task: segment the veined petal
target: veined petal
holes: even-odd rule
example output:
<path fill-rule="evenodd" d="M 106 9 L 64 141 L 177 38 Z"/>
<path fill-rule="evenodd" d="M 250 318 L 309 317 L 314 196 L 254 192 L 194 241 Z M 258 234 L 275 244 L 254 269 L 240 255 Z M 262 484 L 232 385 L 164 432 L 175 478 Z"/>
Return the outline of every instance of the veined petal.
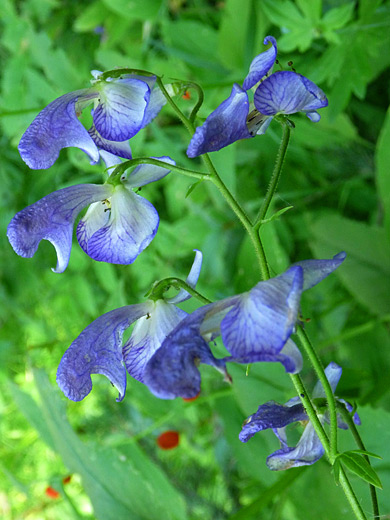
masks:
<path fill-rule="evenodd" d="M 309 112 L 312 120 L 321 117 L 312 115 L 315 111 L 328 105 L 328 101 L 323 91 L 312 82 L 303 76 L 291 71 L 277 71 L 262 82 L 256 90 L 254 97 L 254 103 L 256 108 L 264 115 L 274 115 L 279 113 L 292 114 L 300 111 Z"/>
<path fill-rule="evenodd" d="M 105 163 L 109 177 L 112 174 L 116 166 L 122 163 L 122 160 L 117 156 L 105 150 L 100 149 L 99 154 L 104 163 Z"/>
<path fill-rule="evenodd" d="M 116 401 L 121 401 L 125 395 L 126 385 L 126 371 L 122 363 L 122 339 L 125 329 L 147 312 L 147 304 L 139 304 L 126 306 L 109 312 L 98 318 L 87 327 L 70 346 L 62 357 L 57 373 L 57 382 L 66 397 L 74 401 L 79 401 L 88 395 L 92 388 L 91 374 L 104 374 L 117 389 L 120 394 Z"/>
<path fill-rule="evenodd" d="M 328 381 L 331 387 L 333 394 L 335 391 L 342 374 L 342 368 L 334 362 L 330 362 L 325 369 L 325 374 Z M 325 398 L 326 396 L 325 391 L 320 381 L 318 381 L 315 386 L 313 390 L 313 398 Z"/>
<path fill-rule="evenodd" d="M 100 185 L 87 184 L 68 187 L 52 193 L 16 214 L 8 226 L 7 236 L 15 252 L 22 257 L 32 257 L 35 253 L 41 240 L 45 239 L 51 242 L 56 249 L 58 261 L 57 266 L 53 271 L 59 273 L 63 272 L 66 268 L 69 260 L 72 242 L 72 235 L 74 222 L 79 212 L 90 203 L 103 199 L 110 195 L 112 189 L 107 185 Z"/>
<path fill-rule="evenodd" d="M 91 204 L 83 218 L 79 222 L 76 229 L 76 234 L 79 244 L 86 253 L 88 249 L 88 243 L 92 235 L 108 224 L 110 216 L 110 201 L 108 199 Z"/>
<path fill-rule="evenodd" d="M 187 314 L 186 312 L 162 300 L 158 300 L 155 302 L 149 301 L 148 313 L 137 321 L 130 337 L 123 348 L 123 357 L 127 370 L 132 377 L 143 382 L 143 375 L 145 367 L 149 360 L 161 345 L 170 332 L 174 329 Z"/>
<path fill-rule="evenodd" d="M 93 114 L 94 124 L 97 130 L 102 137 L 110 141 L 124 141 L 130 139 L 141 129 L 146 108 L 149 101 L 150 93 L 149 86 L 143 81 L 135 79 L 129 80 L 117 80 L 100 83 L 100 92 L 99 103 L 95 109 Z"/>
<path fill-rule="evenodd" d="M 98 148 L 116 156 L 125 158 L 126 159 L 132 159 L 132 155 L 130 146 L 128 141 L 112 141 L 105 139 L 99 134 L 94 125 L 88 130 L 89 134 Z"/>
<path fill-rule="evenodd" d="M 122 186 L 117 186 L 111 198 L 111 212 L 108 222 L 102 227 L 97 228 L 103 220 L 101 209 L 81 219 L 78 228 L 78 238 L 83 231 L 83 238 L 80 245 L 87 254 L 95 260 L 118 264 L 131 264 L 136 258 L 149 244 L 156 234 L 159 222 L 159 218 L 156 210 L 150 202 Z M 84 232 L 86 224 L 89 230 L 96 229 L 92 235 Z M 93 222 L 94 218 L 98 218 L 98 223 Z M 92 218 L 92 222 L 86 222 Z"/>
<path fill-rule="evenodd" d="M 144 119 L 142 125 L 143 129 L 147 125 L 158 115 L 162 108 L 166 103 L 166 99 L 159 87 L 155 87 L 151 92 L 149 102 L 145 111 Z"/>
<path fill-rule="evenodd" d="M 207 118 L 203 125 L 197 128 L 191 140 L 187 150 L 188 157 L 192 158 L 208 152 L 216 151 L 240 139 L 253 137 L 249 132 L 247 128 L 246 121 L 249 111 L 249 102 L 247 94 L 239 85 L 234 84 L 229 98 L 222 102 Z"/>
<path fill-rule="evenodd" d="M 186 282 L 191 288 L 195 288 L 199 277 L 202 264 L 202 254 L 200 250 L 195 250 L 195 258 L 193 263 L 189 274 L 186 280 Z M 166 299 L 167 302 L 173 304 L 179 303 L 185 301 L 192 296 L 184 289 L 180 289 L 177 295 L 171 298 Z"/>
<path fill-rule="evenodd" d="M 292 333 L 297 317 L 303 281 L 303 270 L 296 265 L 276 278 L 258 283 L 252 290 L 241 295 L 237 304 L 226 314 L 221 323 L 221 333 L 224 344 L 233 357 L 235 361 L 246 363 L 258 361 L 275 361 L 275 356 L 279 354 Z"/>
<path fill-rule="evenodd" d="M 163 178 L 170 173 L 170 169 L 150 164 L 142 164 L 137 166 L 123 182 L 124 185 L 130 188 L 141 187 L 148 184 L 159 180 Z M 163 156 L 161 157 L 151 157 L 151 158 L 174 165 L 177 163 L 168 156 Z"/>
<path fill-rule="evenodd" d="M 238 438 L 243 442 L 247 442 L 254 434 L 260 431 L 271 428 L 273 429 L 284 427 L 293 422 L 307 420 L 307 415 L 302 404 L 297 404 L 291 407 L 279 404 L 273 401 L 270 401 L 262 405 L 260 405 L 256 413 L 248 417 L 244 423 Z"/>
<path fill-rule="evenodd" d="M 251 88 L 267 74 L 272 68 L 275 62 L 277 54 L 277 44 L 275 39 L 271 36 L 267 36 L 264 40 L 264 45 L 271 43 L 273 46 L 253 59 L 250 66 L 249 72 L 244 81 L 243 86 L 243 90 L 248 90 Z"/>
<path fill-rule="evenodd" d="M 18 148 L 22 158 L 31 169 L 46 169 L 52 166 L 58 157 L 61 149 L 67 147 L 78 147 L 90 156 L 92 161 L 97 162 L 99 158 L 98 149 L 91 137 L 78 119 L 76 113 L 79 108 L 89 103 L 99 95 L 95 89 L 82 89 L 62 96 L 52 102 L 38 114 L 21 138 Z"/>
<path fill-rule="evenodd" d="M 332 259 L 316 260 L 307 260 L 295 263 L 294 262 L 293 266 L 299 265 L 303 270 L 303 291 L 309 289 L 317 284 L 339 267 L 346 257 L 346 252 L 341 252 L 333 257 Z"/>
<path fill-rule="evenodd" d="M 295 467 L 314 464 L 316 462 L 324 455 L 324 449 L 310 421 L 305 428 L 303 433 L 296 447 L 284 447 L 270 455 L 267 459 L 267 465 L 270 470 L 283 470 Z"/>
<path fill-rule="evenodd" d="M 214 358 L 208 345 L 199 333 L 200 324 L 204 316 L 205 310 L 201 308 L 185 318 L 168 336 L 160 347 L 151 358 L 146 366 L 144 373 L 144 382 L 155 396 L 165 399 L 172 399 L 176 397 L 193 398 L 200 392 L 201 379 L 198 367 L 200 363 L 209 364 L 224 374 L 226 380 L 231 381 L 226 369 L 224 360 Z M 204 307 L 210 308 L 210 305 Z"/>

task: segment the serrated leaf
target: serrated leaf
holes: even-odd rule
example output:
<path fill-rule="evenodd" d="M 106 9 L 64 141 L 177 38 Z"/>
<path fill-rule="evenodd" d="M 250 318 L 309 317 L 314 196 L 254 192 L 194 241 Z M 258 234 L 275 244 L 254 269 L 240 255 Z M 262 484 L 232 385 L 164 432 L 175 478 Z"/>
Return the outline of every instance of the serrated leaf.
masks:
<path fill-rule="evenodd" d="M 303 14 L 308 18 L 314 23 L 318 22 L 320 18 L 322 9 L 322 0 L 296 0 L 296 2 Z"/>
<path fill-rule="evenodd" d="M 382 484 L 377 474 L 367 461 L 362 455 L 358 454 L 353 451 L 349 451 L 338 455 L 336 460 L 340 460 L 344 464 L 347 469 L 358 476 L 363 480 L 377 487 L 382 489 Z"/>
<path fill-rule="evenodd" d="M 334 30 L 339 29 L 345 26 L 352 18 L 354 12 L 355 4 L 356 3 L 352 2 L 351 3 L 339 6 L 332 9 L 327 12 L 322 19 L 321 23 L 326 29 L 330 30 Z"/>

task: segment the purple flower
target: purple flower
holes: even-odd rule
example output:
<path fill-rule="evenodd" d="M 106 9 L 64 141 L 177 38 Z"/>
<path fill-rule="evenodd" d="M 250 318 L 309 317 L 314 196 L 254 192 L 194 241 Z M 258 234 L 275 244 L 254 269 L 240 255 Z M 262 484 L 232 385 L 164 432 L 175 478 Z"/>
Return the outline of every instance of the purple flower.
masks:
<path fill-rule="evenodd" d="M 77 216 L 81 210 L 89 205 L 88 210 L 77 225 L 77 238 L 82 249 L 94 260 L 118 264 L 131 264 L 150 243 L 156 234 L 159 223 L 158 213 L 151 203 L 135 193 L 132 189 L 159 180 L 168 174 L 171 170 L 146 164 L 136 167 L 128 176 L 124 175 L 117 185 L 107 183 L 102 185 L 88 184 L 75 185 L 53 192 L 16 214 L 8 226 L 7 236 L 15 252 L 22 257 L 33 257 L 41 240 L 46 239 L 54 245 L 57 253 L 57 267 L 52 271 L 62 273 L 68 265 L 72 243 L 73 226 Z M 120 160 L 105 152 L 101 152 L 108 166 Z M 168 157 L 161 157 L 160 159 L 171 164 L 176 163 Z"/>
<path fill-rule="evenodd" d="M 312 82 L 303 76 L 292 71 L 278 71 L 270 75 L 276 59 L 277 51 L 276 40 L 271 36 L 267 36 L 264 40 L 264 44 L 271 43 L 272 47 L 259 55 L 252 61 L 249 72 L 244 81 L 242 87 L 235 83 L 232 88 L 230 96 L 219 105 L 207 118 L 203 125 L 197 128 L 191 140 L 187 150 L 188 157 L 192 158 L 202 154 L 218 150 L 238 140 L 252 137 L 265 133 L 273 117 L 278 114 L 292 114 L 302 111 L 314 122 L 318 122 L 321 116 L 315 111 L 328 105 L 328 101 L 323 91 Z M 259 83 L 254 93 L 254 107 L 251 108 L 247 91 Z"/>
<path fill-rule="evenodd" d="M 23 159 L 31 169 L 46 169 L 53 165 L 59 155 L 61 149 L 67 147 L 78 147 L 88 154 L 95 164 L 99 159 L 99 148 L 131 160 L 131 151 L 127 141 L 154 118 L 165 102 L 160 89 L 154 89 L 155 77 L 145 77 L 130 75 L 125 75 L 121 78 L 101 80 L 99 71 L 92 71 L 94 78 L 92 87 L 75 91 L 64 95 L 50 103 L 44 110 L 39 113 L 23 135 L 19 144 L 19 151 Z M 82 111 L 93 102 L 93 124 L 88 132 L 77 118 Z"/>
<path fill-rule="evenodd" d="M 258 432 L 267 429 L 272 428 L 282 447 L 267 458 L 267 466 L 272 470 L 283 470 L 300 466 L 313 464 L 323 456 L 324 449 L 298 397 L 294 397 L 283 406 L 271 400 L 259 407 L 257 412 L 246 419 L 239 435 L 241 441 L 246 442 Z M 304 421 L 305 425 L 302 435 L 296 446 L 290 447 L 287 440 L 286 427 L 291 423 Z M 334 393 L 342 373 L 342 368 L 332 361 L 324 371 Z M 317 382 L 312 395 L 313 399 L 326 397 L 321 383 Z M 321 422 L 329 422 L 328 412 L 318 415 Z M 352 406 L 342 399 L 336 399 L 345 405 L 348 411 L 352 412 Z M 338 416 L 338 427 L 344 429 L 349 428 Z M 360 421 L 358 414 L 354 414 L 353 421 L 359 425 Z"/>
<path fill-rule="evenodd" d="M 66 397 L 74 401 L 81 401 L 92 389 L 91 374 L 104 374 L 118 390 L 119 394 L 117 401 L 121 401 L 124 397 L 126 389 L 126 369 L 132 377 L 144 383 L 144 369 L 150 358 L 159 348 L 165 338 L 187 314 L 175 305 L 188 299 L 191 295 L 182 289 L 175 298 L 148 300 L 144 303 L 126 306 L 109 312 L 98 318 L 87 327 L 69 347 L 62 358 L 57 371 L 57 382 Z M 202 260 L 202 255 L 200 251 L 196 251 L 195 260 L 186 281 L 194 289 L 199 276 Z M 122 345 L 123 332 L 133 323 L 135 323 L 131 336 L 126 343 Z"/>
<path fill-rule="evenodd" d="M 314 286 L 336 269 L 344 261 L 345 253 L 341 253 L 329 260 L 309 260 L 296 263 L 280 276 L 259 283 L 249 291 L 238 295 L 203 306 L 184 319 L 170 334 L 148 364 L 145 371 L 145 380 L 153 393 L 159 397 L 169 399 L 179 396 L 191 398 L 200 391 L 200 378 L 194 375 L 194 371 L 188 369 L 188 358 L 212 365 L 224 372 L 225 361 L 245 364 L 262 361 L 282 363 L 288 373 L 298 373 L 302 366 L 302 356 L 296 345 L 290 338 L 298 318 L 300 300 L 302 292 Z M 231 356 L 220 361 L 213 358 L 207 342 L 220 335 Z"/>

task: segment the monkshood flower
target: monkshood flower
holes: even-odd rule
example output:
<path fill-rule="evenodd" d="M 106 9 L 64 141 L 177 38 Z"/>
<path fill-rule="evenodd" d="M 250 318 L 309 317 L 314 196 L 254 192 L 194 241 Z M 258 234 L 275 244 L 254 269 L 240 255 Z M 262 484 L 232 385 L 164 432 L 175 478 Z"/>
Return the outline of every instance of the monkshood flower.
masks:
<path fill-rule="evenodd" d="M 220 335 L 225 346 L 231 355 L 219 361 L 236 362 L 246 364 L 257 362 L 281 362 L 288 373 L 298 373 L 302 366 L 302 357 L 300 351 L 290 337 L 294 331 L 299 312 L 300 300 L 302 292 L 314 286 L 335 270 L 345 259 L 345 253 L 340 253 L 329 260 L 307 260 L 294 264 L 284 273 L 269 280 L 260 282 L 254 287 L 250 291 L 203 306 L 184 319 L 170 334 L 159 349 L 150 360 L 145 370 L 144 378 L 151 391 L 160 398 L 171 399 L 178 396 L 189 398 L 194 397 L 200 390 L 200 378 L 193 368 L 192 361 L 197 358 L 202 362 L 207 358 L 208 346 L 207 342 Z"/>
<path fill-rule="evenodd" d="M 126 369 L 132 377 L 144 383 L 144 369 L 150 358 L 160 346 L 166 337 L 187 314 L 175 305 L 186 300 L 191 297 L 185 290 L 181 290 L 174 298 L 153 300 L 149 299 L 145 303 L 126 306 L 109 312 L 98 318 L 87 327 L 69 347 L 62 358 L 57 373 L 57 383 L 67 398 L 76 401 L 82 400 L 92 389 L 91 374 L 104 374 L 117 389 L 119 393 L 117 401 L 121 401 L 124 397 L 126 389 Z M 195 259 L 187 280 L 187 284 L 194 288 L 199 276 L 203 254 L 196 250 Z M 135 324 L 129 340 L 122 345 L 124 331 L 135 321 Z M 216 362 L 218 368 L 225 365 Z"/>
<path fill-rule="evenodd" d="M 53 272 L 62 273 L 68 265 L 72 243 L 73 226 L 77 216 L 83 208 L 90 206 L 77 225 L 77 239 L 83 250 L 94 260 L 117 264 L 131 264 L 150 243 L 156 234 L 159 223 L 159 216 L 153 205 L 144 198 L 134 192 L 132 188 L 137 188 L 158 180 L 166 176 L 170 170 L 156 166 L 144 164 L 137 166 L 128 176 L 124 174 L 117 185 L 108 183 L 100 185 L 92 184 L 82 184 L 63 188 L 48 195 L 17 213 L 8 226 L 7 236 L 15 252 L 21 257 L 33 257 L 42 239 L 50 241 L 56 249 L 57 257 L 57 265 Z M 120 161 L 106 152 L 101 152 L 108 165 Z M 171 164 L 176 164 L 170 157 L 160 157 L 159 159 Z"/>
<path fill-rule="evenodd" d="M 66 94 L 53 101 L 37 115 L 22 137 L 18 147 L 22 158 L 31 169 L 46 169 L 52 166 L 58 157 L 61 149 L 67 147 L 77 147 L 86 152 L 95 164 L 99 159 L 99 148 L 121 157 L 131 159 L 131 151 L 127 141 L 136 134 L 156 116 L 166 100 L 159 89 L 154 87 L 155 77 L 128 75 L 118 78 L 100 79 L 101 71 L 92 71 L 93 78 L 91 87 Z M 78 118 L 85 107 L 93 103 L 94 107 L 92 111 L 93 119 L 93 126 L 87 131 Z"/>
<path fill-rule="evenodd" d="M 207 118 L 203 125 L 197 128 L 191 140 L 187 150 L 188 157 L 192 158 L 202 154 L 218 150 L 238 140 L 249 138 L 265 133 L 273 117 L 279 114 L 292 114 L 303 111 L 313 122 L 319 122 L 320 116 L 316 110 L 328 106 L 328 101 L 323 91 L 312 82 L 303 76 L 293 71 L 277 71 L 270 75 L 277 56 L 277 44 L 275 38 L 268 36 L 264 39 L 264 44 L 271 43 L 272 47 L 259 55 L 252 61 L 249 72 L 244 81 L 242 87 L 236 83 L 233 86 L 230 96 L 219 105 Z M 260 82 L 254 93 L 254 107 L 251 108 L 247 91 L 251 89 Z"/>
<path fill-rule="evenodd" d="M 281 448 L 267 457 L 267 466 L 272 470 L 283 470 L 300 466 L 313 464 L 323 456 L 324 449 L 304 409 L 299 397 L 294 397 L 284 405 L 271 401 L 259 406 L 258 411 L 246 419 L 239 435 L 241 441 L 246 442 L 258 432 L 267 429 L 272 428 L 281 443 Z M 295 447 L 289 447 L 287 440 L 286 428 L 289 424 L 302 421 L 306 424 L 300 439 Z M 342 368 L 332 361 L 324 370 L 334 394 L 342 373 Z M 325 398 L 325 392 L 321 383 L 317 382 L 312 395 L 313 399 L 320 398 Z M 318 415 L 321 422 L 329 422 L 328 412 Z M 348 428 L 339 415 L 337 419 L 339 428 L 346 429 Z M 344 400 L 336 398 L 338 402 L 343 403 L 349 412 L 354 408 Z M 360 425 L 360 418 L 356 412 L 353 417 L 355 424 Z"/>

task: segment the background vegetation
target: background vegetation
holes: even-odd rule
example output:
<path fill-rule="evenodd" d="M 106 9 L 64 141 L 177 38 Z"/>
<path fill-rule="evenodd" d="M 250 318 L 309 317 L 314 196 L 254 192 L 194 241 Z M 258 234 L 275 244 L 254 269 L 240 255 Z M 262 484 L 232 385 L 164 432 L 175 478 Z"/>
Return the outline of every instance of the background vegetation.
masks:
<path fill-rule="evenodd" d="M 317 83 L 328 95 L 330 107 L 321 111 L 322 121 L 315 125 L 301 115 L 293 117 L 296 124 L 273 211 L 290 205 L 294 208 L 264 227 L 264 243 L 273 273 L 279 274 L 293 261 L 347 252 L 347 261 L 334 275 L 304 295 L 301 306 L 307 329 L 324 362 L 337 361 L 344 370 L 337 394 L 357 403 L 363 425 L 359 428 L 368 449 L 384 457 L 374 463 L 386 491 L 379 493 L 383 518 L 390 518 L 390 461 L 390 344 L 389 333 L 390 307 L 390 143 L 389 88 L 390 2 L 379 0 L 228 0 L 221 2 L 202 0 L 1 0 L 0 187 L 1 212 L 0 361 L 0 516 L 5 519 L 70 519 L 129 520 L 267 519 L 278 520 L 352 518 L 346 500 L 335 484 L 327 461 L 281 473 L 270 472 L 265 465 L 266 456 L 279 446 L 271 431 L 259 434 L 246 445 L 237 440 L 242 421 L 268 399 L 284 402 L 294 394 L 282 367 L 266 363 L 252 367 L 248 378 L 243 367 L 231 367 L 234 384 L 229 388 L 211 368 L 203 367 L 202 395 L 194 402 L 157 400 L 142 384 L 130 379 L 126 399 L 118 405 L 115 391 L 102 376 L 94 376 L 94 391 L 81 403 L 67 402 L 55 384 L 56 368 L 66 348 L 87 325 L 103 313 L 123 305 L 140 302 L 153 281 L 168 276 L 186 277 L 197 247 L 205 256 L 198 290 L 214 300 L 251 288 L 259 279 L 251 247 L 235 218 L 213 187 L 200 185 L 186 197 L 191 180 L 172 173 L 162 181 L 142 189 L 158 210 L 162 221 L 155 240 L 131 266 L 116 266 L 93 262 L 75 243 L 67 272 L 61 275 L 50 272 L 56 261 L 54 247 L 44 241 L 33 259 L 18 258 L 5 237 L 7 224 L 16 212 L 56 189 L 81 182 L 101 182 L 103 167 L 90 166 L 86 155 L 78 149 L 64 149 L 55 165 L 48 171 L 30 171 L 21 159 L 16 148 L 21 135 L 40 109 L 61 94 L 88 86 L 92 69 L 103 70 L 121 66 L 147 69 L 170 78 L 191 79 L 200 83 L 206 92 L 199 123 L 230 93 L 232 82 L 242 83 L 252 58 L 263 50 L 262 38 L 271 33 L 278 39 L 280 61 L 285 68 L 291 59 L 295 69 Z M 264 195 L 280 138 L 280 128 L 274 123 L 264 136 L 238 143 L 212 155 L 221 176 L 250 213 L 255 215 Z M 156 121 L 132 140 L 133 156 L 168 155 L 184 166 L 203 168 L 185 156 L 189 136 L 167 106 Z M 169 429 L 181 432 L 178 448 L 163 452 L 155 442 L 159 434 Z M 370 509 L 367 489 L 352 477 L 365 511 Z M 303 376 L 309 387 L 316 382 L 306 363 Z M 179 101 L 186 112 L 192 108 L 195 96 Z M 348 432 L 340 433 L 341 443 L 353 444 Z M 48 485 L 59 492 L 57 499 L 46 495 Z M 198 304 L 191 299 L 182 308 L 193 310 Z"/>

